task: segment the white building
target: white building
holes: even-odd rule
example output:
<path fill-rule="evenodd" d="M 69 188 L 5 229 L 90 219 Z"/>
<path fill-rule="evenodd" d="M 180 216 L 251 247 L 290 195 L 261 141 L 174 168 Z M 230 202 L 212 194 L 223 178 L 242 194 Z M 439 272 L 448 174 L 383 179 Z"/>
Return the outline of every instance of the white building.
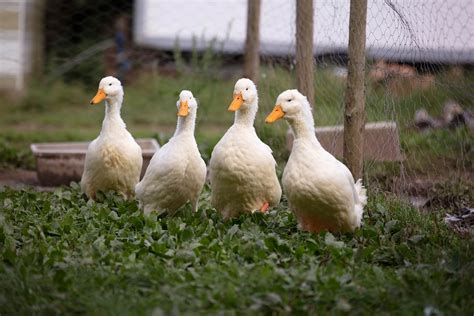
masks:
<path fill-rule="evenodd" d="M 369 0 L 367 19 L 367 54 L 372 57 L 411 62 L 456 63 L 474 63 L 474 0 Z M 160 49 L 172 50 L 178 40 L 181 50 L 188 51 L 193 48 L 193 37 L 197 50 L 202 50 L 209 46 L 212 40 L 216 41 L 215 48 L 230 53 L 242 53 L 244 49 L 246 20 L 246 0 L 135 0 L 134 37 L 137 44 Z M 269 55 L 293 55 L 295 48 L 295 0 L 262 0 L 261 17 L 261 53 Z M 314 54 L 343 53 L 347 51 L 350 0 L 314 0 Z"/>
<path fill-rule="evenodd" d="M 23 91 L 27 78 L 41 67 L 42 55 L 42 48 L 41 41 L 43 29 L 40 23 L 42 12 L 42 0 L 2 0 L 0 3 L 0 90 L 7 91 L 16 94 Z"/>

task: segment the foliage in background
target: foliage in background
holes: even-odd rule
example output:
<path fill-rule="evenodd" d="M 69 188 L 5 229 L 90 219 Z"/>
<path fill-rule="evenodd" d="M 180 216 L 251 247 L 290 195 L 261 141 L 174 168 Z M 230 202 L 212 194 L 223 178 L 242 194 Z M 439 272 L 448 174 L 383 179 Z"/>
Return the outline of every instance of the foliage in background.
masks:
<path fill-rule="evenodd" d="M 22 168 L 29 169 L 34 165 L 32 156 L 29 150 L 15 148 L 11 143 L 4 140 L 4 139 L 0 138 L 0 169 L 18 168 Z"/>
<path fill-rule="evenodd" d="M 104 194 L 102 202 L 87 202 L 79 193 L 79 188 L 76 184 L 69 188 L 58 189 L 51 193 L 0 189 L 0 314 L 59 314 L 70 313 L 117 314 L 182 313 L 205 314 L 222 312 L 235 313 L 243 312 L 292 314 L 296 313 L 325 314 L 444 314 L 471 315 L 474 305 L 470 293 L 474 292 L 473 237 L 462 238 L 446 228 L 439 213 L 421 215 L 417 210 L 386 196 L 371 194 L 363 227 L 354 234 L 334 235 L 328 233 L 312 234 L 297 231 L 294 216 L 288 212 L 286 201 L 267 215 L 255 214 L 224 222 L 209 205 L 209 188 L 203 194 L 199 213 L 192 214 L 188 205 L 175 217 L 144 217 L 134 201 L 125 201 L 113 194 Z"/>
<path fill-rule="evenodd" d="M 454 130 L 443 130 L 429 131 L 422 133 L 417 132 L 407 133 L 403 133 L 401 139 L 401 145 L 407 157 L 406 167 L 421 174 L 430 175 L 442 175 L 456 172 L 467 173 L 474 171 L 474 132 L 466 128 L 461 127 Z"/>

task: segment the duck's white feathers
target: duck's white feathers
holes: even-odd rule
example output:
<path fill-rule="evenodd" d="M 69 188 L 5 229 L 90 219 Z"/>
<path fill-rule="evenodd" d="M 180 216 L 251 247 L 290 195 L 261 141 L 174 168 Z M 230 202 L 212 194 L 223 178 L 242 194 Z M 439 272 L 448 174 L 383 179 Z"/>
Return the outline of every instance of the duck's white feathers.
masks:
<path fill-rule="evenodd" d="M 206 176 L 206 166 L 199 152 L 194 136 L 195 123 L 197 111 L 197 103 L 191 91 L 187 90 L 183 90 L 180 94 L 180 98 L 177 103 L 179 109 L 177 126 L 174 136 L 157 152 L 154 155 L 141 182 L 136 187 L 136 195 L 142 208 L 146 214 L 155 211 L 160 214 L 165 212 L 173 214 L 182 206 L 189 201 L 192 204 L 194 211 L 197 211 L 198 199 L 204 185 Z"/>
<path fill-rule="evenodd" d="M 315 139 L 298 139 L 294 141 L 292 152 L 283 174 L 282 184 L 289 201 L 290 209 L 295 213 L 301 229 L 312 231 L 328 230 L 333 231 L 351 231 L 360 226 L 364 206 L 366 202 L 365 190 L 360 180 L 356 183 L 347 167 L 326 151 Z"/>
<path fill-rule="evenodd" d="M 89 144 L 85 159 L 84 171 L 81 181 L 81 190 L 90 198 L 95 199 L 98 191 L 106 191 L 113 190 L 119 192 L 128 198 L 134 196 L 134 188 L 139 179 L 143 161 L 141 149 L 132 136 L 127 130 L 124 122 L 121 117 L 120 112 L 123 100 L 124 93 L 120 81 L 113 77 L 109 76 L 102 79 L 99 84 L 99 90 L 97 94 L 90 103 L 95 105 L 105 99 L 105 115 L 99 136 Z"/>
<path fill-rule="evenodd" d="M 366 189 L 363 185 L 362 183 L 362 179 L 358 179 L 355 184 L 354 186 L 355 190 L 354 195 L 356 197 L 355 210 L 356 215 L 357 219 L 357 226 L 358 228 L 361 224 L 364 208 L 364 207 L 367 203 L 367 198 Z"/>
<path fill-rule="evenodd" d="M 259 139 L 253 126 L 234 124 L 229 129 L 213 150 L 210 162 L 210 175 L 212 194 L 212 205 L 226 218 L 234 217 L 241 213 L 254 211 L 260 209 L 264 203 L 268 202 L 271 207 L 279 203 L 281 195 L 281 190 L 275 170 L 276 163 L 270 148 Z"/>
<path fill-rule="evenodd" d="M 195 211 L 197 208 L 197 201 L 205 182 L 206 174 L 206 166 L 200 154 L 196 143 L 192 134 L 175 136 L 157 152 L 153 157 L 143 179 L 136 187 L 136 194 L 141 206 L 146 214 L 156 210 L 159 213 L 167 212 L 171 214 L 190 200 Z"/>
<path fill-rule="evenodd" d="M 314 122 L 310 105 L 306 97 L 294 89 L 282 92 L 278 97 L 276 103 L 284 114 L 284 118 L 290 125 L 295 137 L 291 154 L 283 174 L 282 181 L 283 188 L 287 196 L 290 208 L 296 216 L 301 229 L 314 232 L 325 230 L 337 232 L 344 232 L 351 231 L 360 226 L 364 206 L 366 202 L 366 193 L 360 180 L 355 184 L 352 174 L 347 167 L 324 149 L 316 138 L 314 127 Z"/>
<path fill-rule="evenodd" d="M 84 172 L 81 181 L 81 187 L 83 192 L 90 198 L 95 198 L 98 190 L 105 192 L 111 190 L 117 191 L 127 197 L 132 197 L 134 193 L 134 188 L 139 179 L 143 161 L 141 148 L 135 141 L 130 133 L 125 128 L 125 124 L 122 128 L 118 127 L 110 132 L 103 132 L 93 141 L 89 144 L 85 159 Z"/>

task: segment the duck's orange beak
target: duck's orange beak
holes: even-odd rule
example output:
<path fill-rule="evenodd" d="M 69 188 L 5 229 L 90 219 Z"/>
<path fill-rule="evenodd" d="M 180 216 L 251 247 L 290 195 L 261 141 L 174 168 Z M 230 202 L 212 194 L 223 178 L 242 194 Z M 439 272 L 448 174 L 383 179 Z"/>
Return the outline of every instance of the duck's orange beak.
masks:
<path fill-rule="evenodd" d="M 94 97 L 90 102 L 90 104 L 97 104 L 104 100 L 106 98 L 106 94 L 104 90 L 101 88 L 99 88 L 97 93 Z"/>
<path fill-rule="evenodd" d="M 188 102 L 186 101 L 180 101 L 180 105 L 178 113 L 178 116 L 184 117 L 188 115 L 189 111 Z"/>
<path fill-rule="evenodd" d="M 280 104 L 276 105 L 272 111 L 267 117 L 265 121 L 267 123 L 272 123 L 282 118 L 285 114 Z"/>
<path fill-rule="evenodd" d="M 236 111 L 242 106 L 243 102 L 243 98 L 242 93 L 238 93 L 240 94 L 234 94 L 233 99 L 233 100 L 230 105 L 228 109 L 230 111 L 234 112 Z"/>

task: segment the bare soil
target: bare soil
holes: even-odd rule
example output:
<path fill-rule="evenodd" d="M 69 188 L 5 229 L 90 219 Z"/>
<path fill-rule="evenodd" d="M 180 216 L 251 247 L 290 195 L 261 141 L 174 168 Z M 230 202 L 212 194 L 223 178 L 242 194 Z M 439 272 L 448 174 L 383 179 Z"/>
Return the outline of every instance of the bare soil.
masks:
<path fill-rule="evenodd" d="M 38 180 L 36 171 L 32 170 L 20 169 L 2 169 L 0 172 L 0 187 L 4 187 L 6 186 L 14 188 L 19 189 L 26 187 L 32 187 L 36 190 L 41 191 L 49 191 L 54 188 L 49 187 L 45 187 L 41 186 Z"/>

